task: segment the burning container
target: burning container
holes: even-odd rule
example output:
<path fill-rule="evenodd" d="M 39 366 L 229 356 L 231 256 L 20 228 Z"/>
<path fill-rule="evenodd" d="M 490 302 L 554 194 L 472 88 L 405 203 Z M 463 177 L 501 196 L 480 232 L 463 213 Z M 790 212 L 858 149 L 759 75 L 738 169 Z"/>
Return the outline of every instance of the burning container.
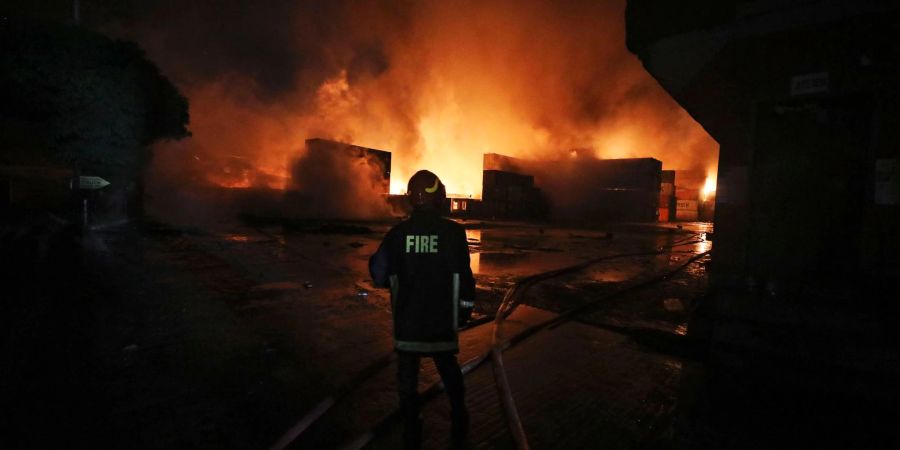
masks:
<path fill-rule="evenodd" d="M 665 222 L 673 221 L 675 217 L 674 212 L 676 208 L 675 197 L 675 170 L 662 170 L 661 175 L 658 221 Z"/>
<path fill-rule="evenodd" d="M 381 183 L 384 187 L 382 193 L 386 194 L 389 192 L 391 169 L 391 152 L 318 138 L 306 139 L 306 148 L 310 158 L 317 159 L 330 159 L 348 163 L 352 165 L 375 165 L 382 176 Z"/>
<path fill-rule="evenodd" d="M 540 191 L 534 185 L 534 176 L 498 170 L 483 170 L 483 185 L 481 208 L 481 214 L 487 217 L 510 218 L 540 218 L 546 214 L 546 204 Z"/>
<path fill-rule="evenodd" d="M 673 176 L 677 181 L 674 186 L 675 208 L 675 219 L 679 221 L 688 221 L 711 220 L 711 214 L 705 214 L 709 210 L 704 202 L 701 194 L 707 175 L 704 171 L 692 170 L 676 170 Z"/>
<path fill-rule="evenodd" d="M 550 215 L 556 219 L 568 220 L 619 221 L 657 221 L 661 181 L 661 161 L 651 158 L 611 159 L 604 160 L 586 157 L 579 157 L 556 161 L 531 161 L 494 154 L 486 154 L 484 159 L 485 167 L 484 198 L 486 203 L 493 193 L 489 192 L 490 178 L 499 176 L 487 172 L 501 172 L 533 177 L 533 182 L 548 197 Z M 515 198 L 507 201 L 516 202 Z"/>
<path fill-rule="evenodd" d="M 695 199 L 676 199 L 676 220 L 683 221 L 697 221 L 699 217 L 699 208 L 698 210 L 699 201 Z"/>
<path fill-rule="evenodd" d="M 306 151 L 292 164 L 290 184 L 285 195 L 287 213 L 305 217 L 350 219 L 361 220 L 377 219 L 389 217 L 394 206 L 389 197 L 391 158 L 390 152 L 334 141 L 314 138 L 306 140 Z"/>

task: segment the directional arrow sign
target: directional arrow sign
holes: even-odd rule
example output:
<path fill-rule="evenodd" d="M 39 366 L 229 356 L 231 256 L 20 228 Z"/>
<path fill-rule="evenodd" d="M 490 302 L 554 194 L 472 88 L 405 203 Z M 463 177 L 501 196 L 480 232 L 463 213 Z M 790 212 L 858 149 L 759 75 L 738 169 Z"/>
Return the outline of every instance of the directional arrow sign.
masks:
<path fill-rule="evenodd" d="M 79 176 L 79 189 L 94 190 L 99 189 L 109 185 L 110 183 L 106 180 L 102 178 L 95 176 Z"/>

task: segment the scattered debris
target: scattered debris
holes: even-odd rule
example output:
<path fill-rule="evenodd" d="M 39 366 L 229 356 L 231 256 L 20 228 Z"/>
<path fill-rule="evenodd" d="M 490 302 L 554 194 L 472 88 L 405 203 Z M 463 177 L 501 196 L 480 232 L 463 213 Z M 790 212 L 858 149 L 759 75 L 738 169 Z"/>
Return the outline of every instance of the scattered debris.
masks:
<path fill-rule="evenodd" d="M 308 289 L 313 287 L 313 284 L 309 281 L 305 281 L 303 284 L 304 287 Z"/>
<path fill-rule="evenodd" d="M 684 306 L 680 299 L 676 298 L 667 298 L 663 300 L 663 306 L 666 311 L 673 312 L 684 312 Z"/>

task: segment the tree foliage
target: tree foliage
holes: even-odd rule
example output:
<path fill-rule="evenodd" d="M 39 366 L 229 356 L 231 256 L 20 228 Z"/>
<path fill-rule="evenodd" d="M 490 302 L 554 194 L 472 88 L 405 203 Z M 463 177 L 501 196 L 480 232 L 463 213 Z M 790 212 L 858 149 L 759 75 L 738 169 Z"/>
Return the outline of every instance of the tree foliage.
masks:
<path fill-rule="evenodd" d="M 0 158 L 8 160 L 57 160 L 97 174 L 120 175 L 136 172 L 150 160 L 149 145 L 158 139 L 179 139 L 189 135 L 186 126 L 189 120 L 187 100 L 134 43 L 113 39 L 82 28 L 30 21 L 8 21 L 0 22 L 0 116 L 5 134 L 19 136 L 13 140 L 0 138 Z"/>

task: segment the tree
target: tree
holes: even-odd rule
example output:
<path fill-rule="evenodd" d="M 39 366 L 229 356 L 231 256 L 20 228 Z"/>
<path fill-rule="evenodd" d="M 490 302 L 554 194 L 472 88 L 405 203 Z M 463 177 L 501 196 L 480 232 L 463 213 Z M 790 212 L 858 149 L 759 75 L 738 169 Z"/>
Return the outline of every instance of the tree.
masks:
<path fill-rule="evenodd" d="M 189 135 L 186 126 L 189 120 L 187 100 L 134 43 L 113 39 L 82 28 L 50 23 L 6 20 L 0 23 L 0 128 L 0 162 L 29 163 L 53 161 L 76 167 L 83 172 L 116 178 L 133 178 L 150 161 L 150 143 L 162 139 L 179 139 Z"/>

